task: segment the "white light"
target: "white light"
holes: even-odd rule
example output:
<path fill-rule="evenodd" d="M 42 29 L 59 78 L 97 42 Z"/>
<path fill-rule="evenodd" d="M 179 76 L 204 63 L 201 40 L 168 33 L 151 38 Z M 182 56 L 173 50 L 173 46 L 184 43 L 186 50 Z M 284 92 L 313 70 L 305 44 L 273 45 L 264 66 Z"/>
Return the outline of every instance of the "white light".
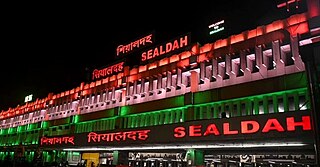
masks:
<path fill-rule="evenodd" d="M 72 148 L 67 148 L 62 150 L 69 151 L 94 151 L 94 150 L 98 151 L 102 151 L 129 150 L 154 150 L 173 149 L 189 149 L 196 148 L 194 149 L 207 148 L 246 148 L 265 147 L 297 147 L 304 146 L 307 144 L 299 143 L 266 143 L 262 144 L 248 144 L 228 145 L 188 145 L 168 146 L 170 145 L 164 146 L 150 146 L 130 147 L 92 147 Z"/>

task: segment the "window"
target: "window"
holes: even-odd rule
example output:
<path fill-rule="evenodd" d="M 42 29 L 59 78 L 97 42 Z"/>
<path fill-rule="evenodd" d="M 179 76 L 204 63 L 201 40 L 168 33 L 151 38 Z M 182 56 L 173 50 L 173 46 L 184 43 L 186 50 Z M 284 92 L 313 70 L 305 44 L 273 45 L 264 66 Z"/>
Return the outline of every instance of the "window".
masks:
<path fill-rule="evenodd" d="M 284 107 L 283 98 L 278 98 L 278 112 L 284 112 Z"/>
<path fill-rule="evenodd" d="M 299 95 L 299 110 L 306 110 L 307 108 L 307 106 L 309 101 L 306 99 L 305 95 Z"/>
<path fill-rule="evenodd" d="M 273 99 L 269 99 L 268 102 L 268 113 L 274 113 L 275 111 L 274 110 Z"/>
<path fill-rule="evenodd" d="M 294 96 L 290 96 L 288 97 L 289 111 L 294 111 L 295 109 Z"/>

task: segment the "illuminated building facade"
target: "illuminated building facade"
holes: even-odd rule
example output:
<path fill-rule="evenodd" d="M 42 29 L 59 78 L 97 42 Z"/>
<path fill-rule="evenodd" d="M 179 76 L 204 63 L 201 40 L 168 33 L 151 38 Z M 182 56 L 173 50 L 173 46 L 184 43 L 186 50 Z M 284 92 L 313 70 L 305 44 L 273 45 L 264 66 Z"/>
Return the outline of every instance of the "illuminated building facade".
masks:
<path fill-rule="evenodd" d="M 157 46 L 152 45 L 152 34 L 125 45 L 119 45 L 116 55 L 126 54 L 148 43 L 141 55 L 141 66 L 131 68 L 121 61 L 102 69 L 97 69 L 92 72 L 92 83 L 81 83 L 79 87 L 56 94 L 49 94 L 46 98 L 28 102 L 24 105 L 1 112 L 0 119 L 0 159 L 4 160 L 7 156 L 15 157 L 24 156 L 30 161 L 40 154 L 42 162 L 47 164 L 64 159 L 75 164 L 84 159 L 88 164 L 115 165 L 124 164 L 137 167 L 214 166 L 227 165 L 231 166 L 278 165 L 283 164 L 292 166 L 299 165 L 312 165 L 316 163 L 314 116 L 316 112 L 311 102 L 305 64 L 302 60 L 301 48 L 309 46 L 319 47 L 319 26 L 311 26 L 310 20 L 319 19 L 319 12 L 311 17 L 309 13 L 302 13 L 225 38 L 203 45 L 191 43 L 189 35 L 182 36 Z"/>

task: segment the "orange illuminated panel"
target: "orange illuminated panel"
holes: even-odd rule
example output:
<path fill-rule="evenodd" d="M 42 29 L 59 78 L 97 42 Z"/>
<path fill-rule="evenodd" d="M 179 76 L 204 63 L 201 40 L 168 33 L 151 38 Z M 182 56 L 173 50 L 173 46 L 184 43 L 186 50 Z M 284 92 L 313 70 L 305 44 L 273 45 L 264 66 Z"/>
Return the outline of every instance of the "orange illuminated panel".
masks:
<path fill-rule="evenodd" d="M 89 88 L 89 84 L 85 84 L 83 89 L 88 89 Z"/>
<path fill-rule="evenodd" d="M 179 61 L 179 55 L 174 55 L 170 57 L 170 63 L 174 62 Z"/>
<path fill-rule="evenodd" d="M 91 82 L 90 84 L 90 88 L 96 87 L 95 86 L 95 82 Z"/>
<path fill-rule="evenodd" d="M 191 56 L 191 52 L 189 51 L 184 51 L 186 52 L 180 53 L 180 59 L 185 59 Z"/>
<path fill-rule="evenodd" d="M 305 23 L 301 23 L 288 27 L 287 29 L 290 33 L 292 36 L 299 34 L 309 33 L 307 32 L 309 32 L 309 28 L 307 22 L 303 22 Z"/>
<path fill-rule="evenodd" d="M 134 69 L 130 70 L 130 74 L 128 75 L 133 75 L 138 73 L 138 68 L 132 68 Z"/>
<path fill-rule="evenodd" d="M 117 81 L 117 85 L 125 85 L 127 83 L 122 83 L 122 79 L 118 79 Z"/>
<path fill-rule="evenodd" d="M 204 46 L 200 47 L 200 54 L 208 52 L 212 50 L 213 48 L 213 46 L 212 48 L 213 44 L 205 44 Z"/>
<path fill-rule="evenodd" d="M 66 91 L 65 93 L 65 97 L 66 96 L 70 94 L 70 91 Z"/>
<path fill-rule="evenodd" d="M 243 34 L 239 34 L 237 35 L 232 35 L 231 38 L 231 44 L 232 44 L 243 41 L 244 39 L 244 35 Z"/>
<path fill-rule="evenodd" d="M 145 66 L 139 66 L 139 73 L 140 73 L 147 70 L 147 65 L 143 65 Z"/>
<path fill-rule="evenodd" d="M 65 93 L 63 92 L 61 92 L 60 97 L 66 96 L 65 95 Z"/>
<path fill-rule="evenodd" d="M 116 76 L 114 75 L 112 76 L 111 76 L 109 80 L 110 82 L 116 80 Z"/>
<path fill-rule="evenodd" d="M 154 63 L 150 63 L 148 66 L 148 70 L 149 70 L 153 69 L 157 67 L 157 62 L 152 62 Z"/>
<path fill-rule="evenodd" d="M 58 96 L 54 95 L 53 94 L 52 99 L 56 99 L 57 97 Z"/>
<path fill-rule="evenodd" d="M 75 91 L 75 92 L 79 92 L 80 91 L 80 87 L 77 87 Z"/>
<path fill-rule="evenodd" d="M 83 95 L 81 96 L 84 96 L 90 93 L 89 92 L 88 90 L 83 90 L 81 94 Z"/>
<path fill-rule="evenodd" d="M 128 77 L 128 82 L 132 82 L 136 80 L 138 80 L 138 75 L 136 75 L 138 74 L 134 75 Z"/>
<path fill-rule="evenodd" d="M 190 63 L 189 59 L 183 59 L 185 60 L 180 60 L 177 64 L 178 67 L 182 67 L 182 68 L 186 67 L 190 65 Z"/>
<path fill-rule="evenodd" d="M 105 77 L 102 81 L 103 84 L 107 83 L 109 78 L 107 77 L 106 79 Z"/>
<path fill-rule="evenodd" d="M 159 61 L 159 66 L 162 66 L 168 64 L 169 60 L 168 58 L 164 58 Z"/>
<path fill-rule="evenodd" d="M 287 26 L 295 25 L 296 24 L 307 21 L 307 18 L 305 14 L 297 14 L 299 15 L 294 15 L 286 19 L 287 21 Z"/>
<path fill-rule="evenodd" d="M 284 28 L 284 25 L 282 20 L 277 20 L 279 21 L 276 21 L 272 23 L 267 25 L 266 28 L 266 33 L 268 33 L 274 31 L 279 30 Z"/>
<path fill-rule="evenodd" d="M 263 34 L 263 30 L 262 27 L 257 27 L 257 28 L 253 30 L 249 30 L 248 33 L 247 39 L 248 37 L 248 39 L 253 38 L 259 36 Z"/>
<path fill-rule="evenodd" d="M 200 49 L 198 44 L 194 44 L 196 45 L 192 46 L 191 51 L 193 55 L 196 55 L 200 53 Z"/>
<path fill-rule="evenodd" d="M 227 39 L 219 39 L 221 40 L 217 40 L 214 44 L 214 49 L 216 49 L 227 46 Z"/>
<path fill-rule="evenodd" d="M 118 78 L 116 79 L 121 79 L 124 75 L 124 73 L 119 73 L 116 77 Z"/>
<path fill-rule="evenodd" d="M 97 80 L 95 83 L 96 87 L 97 86 L 101 85 L 102 80 Z"/>
<path fill-rule="evenodd" d="M 75 89 L 71 89 L 70 91 L 70 95 L 71 94 L 75 93 Z"/>
<path fill-rule="evenodd" d="M 204 54 L 200 54 L 198 57 L 198 60 L 196 61 L 201 62 L 206 61 L 209 59 L 207 58 L 205 53 L 202 53 Z"/>
<path fill-rule="evenodd" d="M 77 99 L 78 95 L 76 92 L 74 95 L 73 93 L 73 99 Z"/>

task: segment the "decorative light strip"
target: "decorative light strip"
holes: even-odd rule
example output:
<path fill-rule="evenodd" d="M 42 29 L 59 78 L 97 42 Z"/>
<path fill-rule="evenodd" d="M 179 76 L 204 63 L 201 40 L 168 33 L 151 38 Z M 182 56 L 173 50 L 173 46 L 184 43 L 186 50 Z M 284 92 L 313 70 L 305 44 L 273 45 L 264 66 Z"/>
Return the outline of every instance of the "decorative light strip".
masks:
<path fill-rule="evenodd" d="M 217 148 L 215 149 L 224 148 L 246 148 L 265 147 L 299 147 L 304 146 L 307 144 L 299 143 L 266 143 L 264 144 L 248 144 L 228 145 L 186 145 L 168 146 L 170 145 L 164 146 L 151 146 L 131 147 L 93 147 L 73 148 L 66 148 L 62 150 L 67 151 L 113 151 L 118 150 L 116 151 L 123 150 L 155 150 L 174 149 L 189 149 L 196 148 L 194 149 L 209 148 Z"/>
<path fill-rule="evenodd" d="M 307 45 L 313 43 L 313 40 L 319 38 L 320 36 L 317 36 L 313 37 L 299 41 L 299 45 L 302 46 Z"/>

